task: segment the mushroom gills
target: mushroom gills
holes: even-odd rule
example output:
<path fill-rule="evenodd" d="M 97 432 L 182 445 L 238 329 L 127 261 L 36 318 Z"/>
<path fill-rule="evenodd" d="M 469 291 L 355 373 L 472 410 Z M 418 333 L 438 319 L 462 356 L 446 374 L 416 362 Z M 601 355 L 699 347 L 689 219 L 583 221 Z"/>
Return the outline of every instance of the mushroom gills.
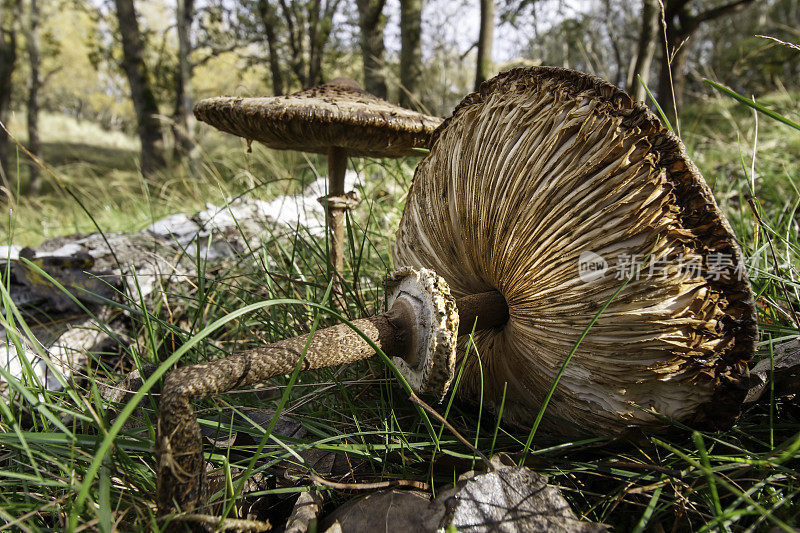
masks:
<path fill-rule="evenodd" d="M 600 310 L 604 308 L 571 359 L 548 406 L 543 429 L 558 433 L 617 433 L 632 425 L 660 428 L 671 419 L 714 427 L 731 423 L 744 397 L 747 369 L 757 335 L 753 297 L 747 279 L 734 275 L 743 258 L 730 228 L 699 173 L 686 156 L 683 146 L 648 110 L 617 89 L 596 78 L 565 69 L 538 67 L 504 72 L 467 97 L 435 133 L 430 152 L 417 168 L 393 249 L 394 264 L 430 268 L 445 279 L 457 299 L 496 287 L 508 302 L 508 324 L 475 334 L 475 356 L 468 356 L 458 393 L 466 398 L 483 397 L 496 408 L 503 400 L 504 383 L 508 383 L 503 419 L 530 427 L 566 358 Z M 579 270 L 582 254 L 603 260 L 605 268 L 584 277 Z M 730 271 L 718 278 L 711 269 L 715 259 L 722 256 L 730 263 Z"/>

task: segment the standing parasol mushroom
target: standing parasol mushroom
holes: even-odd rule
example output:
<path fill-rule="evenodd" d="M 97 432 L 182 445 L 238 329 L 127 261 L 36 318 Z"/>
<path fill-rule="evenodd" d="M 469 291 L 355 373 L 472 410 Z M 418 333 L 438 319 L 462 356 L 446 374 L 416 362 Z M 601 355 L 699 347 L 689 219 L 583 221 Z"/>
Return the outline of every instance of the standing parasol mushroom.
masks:
<path fill-rule="evenodd" d="M 343 268 L 344 222 L 345 212 L 353 208 L 356 202 L 352 194 L 345 194 L 344 181 L 348 155 L 387 158 L 420 155 L 419 148 L 427 148 L 430 135 L 441 122 L 440 118 L 429 116 L 391 104 L 361 89 L 356 81 L 348 78 L 336 78 L 328 83 L 289 95 L 257 98 L 218 97 L 202 100 L 195 105 L 194 114 L 200 120 L 228 133 L 260 142 L 273 149 L 321 153 L 328 156 L 328 195 L 320 199 L 327 207 L 331 237 L 330 258 L 336 275 L 341 275 Z"/>
<path fill-rule="evenodd" d="M 459 337 L 473 330 L 484 370 L 486 399 L 498 404 L 504 383 L 508 383 L 505 412 L 518 424 L 533 421 L 565 359 L 578 346 L 548 407 L 546 422 L 553 432 L 619 433 L 629 426 L 664 427 L 666 418 L 712 426 L 731 423 L 746 392 L 748 359 L 753 355 L 756 332 L 753 298 L 747 280 L 735 274 L 742 264 L 741 253 L 709 190 L 676 137 L 661 127 L 654 115 L 616 88 L 594 77 L 564 69 L 541 67 L 508 71 L 483 84 L 478 92 L 466 97 L 435 134 L 431 152 L 418 167 L 396 239 L 395 263 L 405 265 L 389 282 L 388 312 L 352 323 L 362 334 L 342 325 L 256 349 L 240 355 L 174 370 L 165 381 L 159 413 L 159 509 L 165 513 L 176 503 L 185 511 L 204 502 L 204 464 L 200 434 L 190 400 L 250 385 L 293 370 L 301 360 L 304 369 L 349 362 L 373 355 L 375 345 L 385 351 L 414 390 L 442 398 L 451 382 Z M 646 267 L 616 276 L 614 270 L 598 268 L 582 276 L 578 263 L 589 256 L 593 265 L 627 255 Z M 459 393 L 473 396 L 480 386 L 477 363 L 469 359 Z M 651 275 L 644 275 L 658 258 L 665 268 Z M 580 336 L 602 308 L 603 312 L 584 339 Z M 711 269 L 724 256 L 725 272 Z"/>

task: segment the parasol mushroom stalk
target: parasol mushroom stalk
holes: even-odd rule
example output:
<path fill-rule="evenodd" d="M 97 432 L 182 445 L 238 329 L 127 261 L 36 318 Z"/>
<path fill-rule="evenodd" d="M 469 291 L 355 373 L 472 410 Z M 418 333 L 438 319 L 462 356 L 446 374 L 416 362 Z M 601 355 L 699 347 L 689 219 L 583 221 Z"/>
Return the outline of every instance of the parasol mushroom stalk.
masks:
<path fill-rule="evenodd" d="M 541 426 L 560 434 L 614 434 L 634 425 L 655 430 L 669 425 L 668 419 L 709 427 L 726 426 L 734 420 L 747 390 L 748 361 L 753 355 L 757 333 L 753 297 L 746 277 L 741 277 L 742 257 L 731 230 L 704 181 L 676 137 L 662 127 L 652 113 L 619 90 L 597 78 L 566 69 L 539 67 L 510 70 L 484 83 L 479 91 L 466 97 L 434 135 L 430 153 L 418 166 L 392 250 L 396 264 L 406 265 L 388 283 L 388 312 L 352 323 L 388 355 L 414 390 L 442 399 L 449 385 L 460 350 L 458 337 L 472 330 L 484 373 L 485 400 L 498 406 L 506 382 L 504 420 L 529 425 L 536 417 L 562 366 L 564 370 Z M 159 411 L 158 436 L 158 504 L 161 512 L 193 509 L 205 502 L 202 443 L 190 400 L 259 382 L 294 369 L 306 349 L 302 369 L 338 364 L 372 356 L 372 345 L 347 326 L 338 326 L 224 359 L 173 370 L 165 381 Z M 468 358 L 458 393 L 469 398 L 479 394 L 481 383 L 476 357 Z M 596 266 L 624 255 L 645 266 L 617 276 L 609 267 L 581 269 L 581 261 Z M 663 268 L 654 274 L 638 276 L 659 263 Z"/>
<path fill-rule="evenodd" d="M 330 260 L 336 275 L 341 275 L 343 270 L 344 223 L 345 213 L 356 205 L 357 201 L 352 193 L 346 195 L 344 181 L 348 156 L 362 156 L 386 158 L 420 155 L 419 148 L 427 148 L 430 135 L 441 122 L 440 118 L 429 116 L 391 104 L 361 89 L 357 82 L 348 78 L 336 78 L 328 83 L 289 95 L 273 97 L 253 98 L 218 97 L 202 100 L 195 105 L 194 112 L 196 118 L 225 132 L 260 142 L 273 149 L 313 152 L 328 155 L 328 195 L 319 200 L 326 206 L 331 237 Z"/>
<path fill-rule="evenodd" d="M 447 391 L 454 374 L 457 337 L 471 331 L 499 327 L 508 320 L 508 307 L 498 291 L 467 296 L 456 302 L 441 278 L 431 271 L 406 268 L 398 271 L 387 281 L 389 310 L 375 316 L 353 321 L 353 328 L 343 324 L 254 349 L 239 355 L 176 369 L 169 373 L 162 389 L 159 411 L 157 446 L 159 459 L 157 489 L 159 510 L 168 512 L 176 506 L 184 511 L 196 508 L 206 501 L 205 466 L 200 429 L 190 401 L 238 388 L 255 385 L 275 376 L 293 372 L 302 361 L 302 370 L 321 368 L 369 358 L 375 354 L 374 344 L 392 359 L 399 371 L 415 391 L 442 399 Z"/>

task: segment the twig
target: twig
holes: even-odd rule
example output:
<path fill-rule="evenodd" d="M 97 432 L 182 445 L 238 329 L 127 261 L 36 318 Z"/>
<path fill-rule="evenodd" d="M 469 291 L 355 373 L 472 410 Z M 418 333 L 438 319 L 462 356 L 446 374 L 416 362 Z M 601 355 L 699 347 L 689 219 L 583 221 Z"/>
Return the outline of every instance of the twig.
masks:
<path fill-rule="evenodd" d="M 310 472 L 309 477 L 314 483 L 328 487 L 343 490 L 372 490 L 400 486 L 416 488 L 420 490 L 427 491 L 431 488 L 427 483 L 413 480 L 393 480 L 370 483 L 341 483 L 328 480 Z"/>
<path fill-rule="evenodd" d="M 173 521 L 182 522 L 192 522 L 201 524 L 212 527 L 216 531 L 258 532 L 270 531 L 272 527 L 268 521 L 262 521 L 226 518 L 222 521 L 222 517 L 210 515 L 192 513 L 190 514 L 179 515 L 172 518 Z"/>
<path fill-rule="evenodd" d="M 466 439 L 441 415 L 434 409 L 422 400 L 415 394 L 412 393 L 409 399 L 414 403 L 421 407 L 439 421 L 475 454 L 479 456 L 484 462 L 488 470 L 492 471 L 496 470 L 494 466 L 486 455 L 479 450 Z"/>
<path fill-rule="evenodd" d="M 794 49 L 800 52 L 800 46 L 791 42 L 787 42 L 771 36 L 757 34 L 756 37 L 758 37 L 766 39 L 771 40 L 777 43 Z"/>
<path fill-rule="evenodd" d="M 659 0 L 660 12 L 660 18 L 663 32 L 665 48 L 664 52 L 668 70 L 673 110 L 675 114 L 675 132 L 679 138 L 680 136 L 680 122 L 678 118 L 677 105 L 672 74 L 672 59 L 677 50 L 673 50 L 672 54 L 670 53 L 669 46 L 669 42 L 667 34 L 666 11 L 663 0 Z M 679 47 L 683 45 L 682 43 Z"/>
<path fill-rule="evenodd" d="M 644 463 L 621 461 L 603 461 L 596 463 L 599 466 L 614 468 L 638 470 L 651 471 L 662 473 L 672 478 L 682 479 L 683 475 L 681 471 L 661 466 Z"/>

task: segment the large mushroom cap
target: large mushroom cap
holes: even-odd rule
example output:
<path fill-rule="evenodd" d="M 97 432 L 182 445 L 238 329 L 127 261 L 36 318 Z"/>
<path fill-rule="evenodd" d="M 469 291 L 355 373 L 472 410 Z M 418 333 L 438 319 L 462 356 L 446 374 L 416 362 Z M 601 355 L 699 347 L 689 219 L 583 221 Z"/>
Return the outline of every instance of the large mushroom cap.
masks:
<path fill-rule="evenodd" d="M 287 149 L 310 152 L 325 153 L 332 147 L 345 148 L 350 155 L 376 157 L 397 157 L 421 154 L 416 148 L 427 148 L 431 134 L 441 122 L 440 118 L 429 116 L 391 104 L 359 88 L 356 82 L 347 78 L 336 78 L 329 83 L 285 96 L 256 98 L 218 97 L 202 100 L 195 105 L 194 112 L 198 119 L 226 132 L 251 140 L 255 140 L 275 149 Z"/>
<path fill-rule="evenodd" d="M 651 257 L 599 317 L 570 362 L 549 405 L 545 420 L 550 430 L 573 434 L 580 429 L 602 434 L 618 432 L 630 425 L 656 426 L 664 423 L 663 417 L 715 426 L 732 422 L 746 391 L 747 361 L 751 358 L 757 333 L 753 297 L 746 276 L 742 276 L 742 254 L 709 189 L 678 140 L 646 108 L 598 78 L 561 68 L 538 67 L 508 71 L 483 84 L 479 91 L 466 97 L 435 134 L 430 153 L 418 166 L 394 247 L 395 264 L 431 268 L 445 279 L 456 298 L 493 289 L 500 290 L 509 305 L 510 319 L 504 327 L 475 334 L 483 371 L 470 355 L 458 393 L 478 397 L 482 376 L 485 399 L 497 406 L 508 382 L 503 419 L 529 425 L 533 421 L 559 369 L 589 323 L 632 273 L 624 261 L 635 264 Z"/>

